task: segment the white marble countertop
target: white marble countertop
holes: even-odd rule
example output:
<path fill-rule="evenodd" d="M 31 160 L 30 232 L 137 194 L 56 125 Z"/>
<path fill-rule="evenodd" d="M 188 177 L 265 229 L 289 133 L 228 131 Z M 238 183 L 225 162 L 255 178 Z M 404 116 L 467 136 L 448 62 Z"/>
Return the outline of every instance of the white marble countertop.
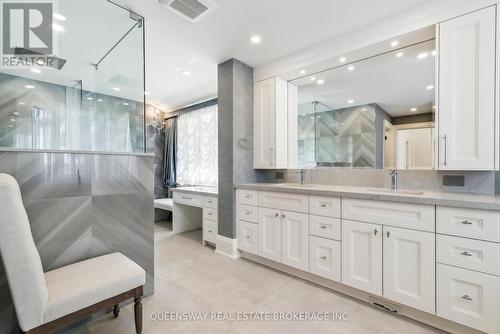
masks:
<path fill-rule="evenodd" d="M 183 187 L 173 188 L 172 191 L 175 192 L 180 192 L 187 193 L 204 195 L 213 196 L 218 196 L 218 188 L 216 187 L 200 186 L 186 186 L 188 187 Z"/>
<path fill-rule="evenodd" d="M 248 184 L 236 184 L 234 188 L 274 191 L 329 196 L 338 196 L 350 198 L 355 198 L 421 204 L 437 205 L 466 208 L 494 210 L 500 210 L 500 196 L 479 194 L 449 193 L 451 192 L 436 192 L 401 189 L 403 190 L 393 192 L 386 188 L 361 187 L 307 184 L 306 185 L 294 184 L 253 183 L 252 183 Z"/>

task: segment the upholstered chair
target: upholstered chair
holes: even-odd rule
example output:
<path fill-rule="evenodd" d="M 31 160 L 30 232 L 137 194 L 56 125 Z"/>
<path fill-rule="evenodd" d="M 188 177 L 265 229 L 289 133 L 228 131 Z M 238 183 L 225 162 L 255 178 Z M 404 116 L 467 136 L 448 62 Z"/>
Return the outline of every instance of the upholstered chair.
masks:
<path fill-rule="evenodd" d="M 142 306 L 141 302 L 145 280 L 145 271 L 121 253 L 114 253 L 90 259 L 44 273 L 40 256 L 34 242 L 27 214 L 22 201 L 19 185 L 12 176 L 0 173 L 0 253 L 21 331 L 31 334 L 40 333 L 49 333 L 73 322 L 85 318 L 98 311 L 113 308 L 115 318 L 119 313 L 119 303 L 134 298 L 136 333 L 142 333 Z"/>

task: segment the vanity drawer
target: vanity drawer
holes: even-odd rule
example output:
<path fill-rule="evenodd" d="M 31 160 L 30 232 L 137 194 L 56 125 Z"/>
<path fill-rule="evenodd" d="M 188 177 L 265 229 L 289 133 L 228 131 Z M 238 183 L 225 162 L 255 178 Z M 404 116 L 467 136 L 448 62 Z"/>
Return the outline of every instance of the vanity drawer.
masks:
<path fill-rule="evenodd" d="M 209 220 L 204 220 L 203 225 L 203 240 L 216 244 L 217 237 L 218 231 L 218 226 L 217 222 Z"/>
<path fill-rule="evenodd" d="M 203 219 L 214 221 L 218 221 L 218 211 L 217 209 L 209 208 L 205 208 L 207 207 L 203 208 Z"/>
<path fill-rule="evenodd" d="M 238 223 L 238 248 L 243 251 L 254 254 L 258 254 L 258 225 L 256 224 L 243 221 L 239 220 Z"/>
<path fill-rule="evenodd" d="M 341 278 L 341 243 L 337 241 L 322 238 L 313 236 L 310 236 L 310 272 L 316 275 L 324 277 L 335 281 L 340 282 Z"/>
<path fill-rule="evenodd" d="M 343 198 L 342 203 L 342 218 L 356 221 L 380 224 L 383 225 L 433 232 L 435 231 L 435 216 L 434 205 L 423 205 L 372 200 L 354 199 Z"/>
<path fill-rule="evenodd" d="M 258 200 L 258 191 L 255 190 L 237 189 L 236 194 L 237 192 L 237 203 L 241 204 L 257 206 Z"/>
<path fill-rule="evenodd" d="M 189 205 L 194 206 L 200 206 L 201 208 L 202 202 L 202 197 L 198 195 L 194 195 L 186 193 L 178 192 L 174 192 L 173 197 L 174 202 L 177 203 Z"/>
<path fill-rule="evenodd" d="M 239 204 L 237 207 L 237 219 L 255 223 L 257 223 L 258 219 L 258 208 L 253 206 L 243 205 Z"/>
<path fill-rule="evenodd" d="M 500 212 L 496 211 L 469 209 L 455 208 L 438 206 L 436 211 L 437 221 L 437 232 L 440 233 L 461 236 L 469 238 L 499 242 L 500 242 Z"/>
<path fill-rule="evenodd" d="M 290 211 L 295 212 L 308 213 L 308 195 L 285 193 L 260 191 L 258 197 L 258 203 L 259 207 L 263 207 L 282 210 Z"/>
<path fill-rule="evenodd" d="M 332 217 L 337 218 L 341 218 L 341 201 L 340 197 L 334 197 L 312 196 L 312 194 L 309 198 L 309 213 L 315 215 Z"/>
<path fill-rule="evenodd" d="M 338 218 L 334 218 L 309 215 L 310 228 L 309 233 L 316 236 L 331 239 L 337 240 L 341 240 L 341 220 Z"/>
<path fill-rule="evenodd" d="M 500 277 L 490 275 L 445 265 L 437 264 L 437 315 L 439 316 L 488 333 L 500 333 L 500 319 L 498 311 L 500 308 Z"/>
<path fill-rule="evenodd" d="M 493 274 L 500 275 L 500 244 L 489 242 L 442 235 L 437 235 L 437 256 L 438 262 L 470 269 Z"/>
<path fill-rule="evenodd" d="M 205 207 L 217 209 L 218 207 L 218 199 L 215 197 L 203 197 L 202 200 L 202 205 Z"/>

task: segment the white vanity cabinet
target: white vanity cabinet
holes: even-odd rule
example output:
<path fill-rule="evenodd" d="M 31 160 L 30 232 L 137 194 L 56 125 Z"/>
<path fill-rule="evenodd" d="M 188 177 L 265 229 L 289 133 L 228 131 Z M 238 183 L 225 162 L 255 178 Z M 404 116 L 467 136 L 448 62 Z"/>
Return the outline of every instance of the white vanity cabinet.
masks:
<path fill-rule="evenodd" d="M 380 225 L 356 222 L 352 221 L 344 220 L 342 227 L 342 283 L 346 284 L 365 291 L 381 296 L 382 294 L 382 226 Z"/>
<path fill-rule="evenodd" d="M 281 262 L 282 246 L 281 212 L 277 210 L 265 208 L 258 208 L 258 255 L 277 262 Z"/>
<path fill-rule="evenodd" d="M 259 169 L 279 169 L 288 167 L 288 123 L 288 82 L 278 77 L 273 77 L 256 83 L 254 93 L 254 168 Z"/>
<path fill-rule="evenodd" d="M 438 109 L 439 153 L 439 170 L 494 170 L 496 166 L 495 162 L 496 132 L 496 91 L 496 7 L 493 6 L 455 18 L 439 24 L 439 81 Z"/>

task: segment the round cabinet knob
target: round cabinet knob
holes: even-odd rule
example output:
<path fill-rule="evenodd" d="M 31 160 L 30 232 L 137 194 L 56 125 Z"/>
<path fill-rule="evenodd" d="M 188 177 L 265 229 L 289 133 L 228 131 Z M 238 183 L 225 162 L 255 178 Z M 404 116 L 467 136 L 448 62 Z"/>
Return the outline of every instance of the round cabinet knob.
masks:
<path fill-rule="evenodd" d="M 374 235 L 377 235 L 378 234 L 378 230 L 376 228 L 374 231 Z"/>

